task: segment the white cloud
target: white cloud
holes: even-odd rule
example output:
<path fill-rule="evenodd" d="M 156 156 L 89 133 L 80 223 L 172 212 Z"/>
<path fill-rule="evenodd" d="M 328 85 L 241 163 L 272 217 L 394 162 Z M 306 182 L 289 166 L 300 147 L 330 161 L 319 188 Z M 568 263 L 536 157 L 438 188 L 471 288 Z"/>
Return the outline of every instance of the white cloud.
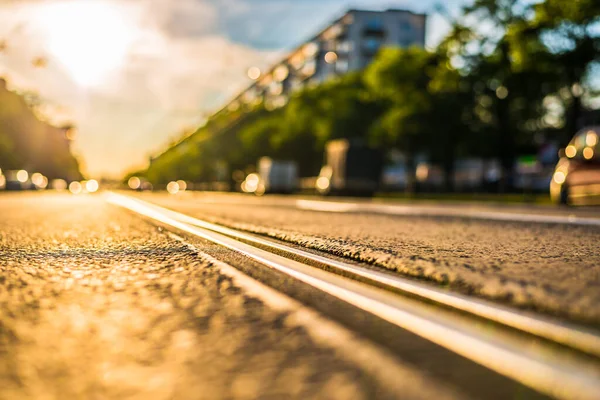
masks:
<path fill-rule="evenodd" d="M 146 20 L 171 36 L 200 36 L 214 33 L 218 26 L 218 12 L 217 8 L 211 1 L 205 0 L 156 0 L 152 1 L 134 0 L 139 2 L 144 9 Z"/>
<path fill-rule="evenodd" d="M 240 88 L 248 83 L 245 73 L 250 66 L 264 67 L 281 55 L 282 49 L 289 48 L 309 36 L 348 7 L 376 8 L 414 6 L 414 11 L 424 11 L 433 4 L 433 0 L 412 1 L 364 0 L 359 1 L 339 0 L 82 0 L 7 1 L 0 0 L 0 41 L 5 40 L 8 48 L 0 54 L 0 74 L 6 75 L 17 87 L 37 90 L 48 105 L 46 109 L 62 122 L 68 116 L 80 127 L 80 133 L 74 148 L 83 157 L 89 173 L 117 175 L 134 166 L 142 166 L 150 153 L 155 153 L 183 129 L 194 127 L 207 114 L 219 107 Z M 69 18 L 78 18 L 77 14 L 47 14 L 40 20 L 39 7 L 76 3 L 85 12 L 85 4 L 101 4 L 77 20 L 78 31 L 70 32 Z M 33 67 L 32 61 L 40 56 L 47 57 L 48 65 L 42 69 Z M 108 20 L 89 27 L 84 18 L 103 17 Z M 93 44 L 99 51 L 81 51 L 82 40 Z M 108 16 L 118 13 L 116 26 Z M 48 23 L 46 18 L 58 18 L 58 22 Z M 65 35 L 56 35 L 63 26 Z M 47 45 L 54 37 L 54 48 Z"/>
<path fill-rule="evenodd" d="M 90 174 L 119 174 L 130 167 L 144 165 L 149 153 L 157 151 L 169 137 L 198 124 L 207 112 L 214 110 L 228 97 L 246 83 L 245 70 L 252 65 L 263 65 L 269 54 L 237 44 L 212 32 L 216 25 L 215 8 L 209 3 L 192 0 L 144 2 L 140 0 L 128 0 L 125 8 L 120 9 L 131 24 L 135 25 L 136 37 L 128 45 L 122 63 L 103 77 L 102 83 L 85 87 L 74 81 L 72 71 L 49 55 L 47 68 L 37 69 L 31 65 L 32 59 L 45 52 L 45 41 L 39 26 L 21 25 L 23 20 L 29 21 L 36 10 L 31 3 L 0 6 L 0 26 L 21 27 L 3 32 L 0 28 L 0 41 L 4 35 L 7 45 L 6 52 L 0 54 L 0 73 L 5 74 L 13 84 L 21 88 L 36 89 L 47 102 L 56 106 L 46 108 L 59 113 L 62 120 L 66 111 L 79 127 L 80 133 L 74 148 L 83 158 Z M 180 28 L 173 29 L 175 21 L 182 21 Z M 74 66 L 86 60 L 74 59 Z"/>

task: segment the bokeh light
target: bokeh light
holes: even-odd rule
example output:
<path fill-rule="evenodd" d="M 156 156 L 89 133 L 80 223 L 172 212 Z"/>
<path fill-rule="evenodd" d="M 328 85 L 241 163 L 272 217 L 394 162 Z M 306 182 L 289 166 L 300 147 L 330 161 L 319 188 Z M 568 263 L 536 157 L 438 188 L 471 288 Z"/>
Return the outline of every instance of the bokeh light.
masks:
<path fill-rule="evenodd" d="M 51 183 L 51 188 L 55 190 L 60 191 L 66 190 L 68 186 L 66 181 L 62 179 L 53 179 Z"/>
<path fill-rule="evenodd" d="M 425 164 L 420 164 L 417 166 L 416 173 L 416 177 L 418 181 L 422 182 L 427 180 L 429 175 L 429 166 Z"/>
<path fill-rule="evenodd" d="M 187 190 L 187 184 L 186 182 L 182 180 L 181 180 L 176 181 L 176 182 L 178 186 L 179 191 L 181 191 L 182 192 Z"/>
<path fill-rule="evenodd" d="M 31 179 L 33 184 L 39 189 L 45 189 L 48 185 L 48 181 L 47 177 L 46 177 L 40 173 L 33 173 Z"/>
<path fill-rule="evenodd" d="M 565 182 L 566 177 L 565 173 L 561 171 L 554 172 L 553 179 L 557 184 L 561 184 Z"/>
<path fill-rule="evenodd" d="M 253 174 L 249 174 L 243 184 L 243 190 L 248 193 L 254 193 L 258 188 L 260 180 L 260 178 L 258 174 L 252 173 Z"/>
<path fill-rule="evenodd" d="M 508 96 L 509 92 L 507 88 L 503 86 L 499 86 L 496 90 L 496 96 L 500 99 L 504 99 Z"/>
<path fill-rule="evenodd" d="M 250 79 L 255 80 L 259 79 L 261 75 L 261 70 L 257 67 L 252 67 L 248 69 L 247 74 Z"/>
<path fill-rule="evenodd" d="M 330 180 L 326 177 L 322 176 L 318 178 L 316 182 L 316 188 L 321 191 L 324 191 L 328 189 L 330 185 Z"/>
<path fill-rule="evenodd" d="M 337 54 L 334 52 L 331 51 L 326 53 L 324 58 L 327 63 L 331 64 L 336 62 L 338 58 Z"/>
<path fill-rule="evenodd" d="M 98 191 L 99 187 L 99 183 L 95 180 L 94 179 L 87 181 L 85 185 L 85 189 L 90 193 L 94 193 Z"/>
<path fill-rule="evenodd" d="M 83 188 L 80 182 L 76 181 L 74 181 L 69 184 L 69 191 L 73 194 L 79 194 L 82 192 Z"/>
<path fill-rule="evenodd" d="M 27 171 L 23 170 L 19 170 L 16 176 L 18 181 L 22 183 L 24 183 L 28 181 L 29 175 Z"/>
<path fill-rule="evenodd" d="M 273 75 L 276 81 L 281 82 L 285 80 L 289 75 L 289 71 L 288 67 L 284 65 L 280 65 L 274 70 Z"/>
<path fill-rule="evenodd" d="M 586 145 L 590 147 L 595 147 L 598 142 L 598 135 L 593 131 L 589 131 L 586 135 Z"/>
<path fill-rule="evenodd" d="M 131 177 L 128 181 L 128 185 L 130 189 L 134 190 L 138 190 L 141 186 L 141 180 L 137 177 Z"/>
<path fill-rule="evenodd" d="M 177 182 L 173 181 L 171 183 L 170 181 L 166 188 L 169 194 L 175 194 L 179 192 L 179 186 Z"/>

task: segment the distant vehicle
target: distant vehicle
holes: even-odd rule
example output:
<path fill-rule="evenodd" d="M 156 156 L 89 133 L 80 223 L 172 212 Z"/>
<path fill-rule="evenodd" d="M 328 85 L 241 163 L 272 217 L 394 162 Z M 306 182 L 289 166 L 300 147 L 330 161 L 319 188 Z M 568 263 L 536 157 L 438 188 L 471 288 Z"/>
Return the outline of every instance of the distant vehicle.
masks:
<path fill-rule="evenodd" d="M 292 161 L 288 161 L 274 160 L 268 157 L 263 157 L 258 161 L 257 170 L 260 181 L 259 185 L 264 185 L 264 193 L 291 193 L 297 190 L 298 186 L 298 168 L 296 163 Z"/>
<path fill-rule="evenodd" d="M 567 147 L 559 151 L 559 159 L 550 184 L 550 193 L 552 198 L 556 203 L 574 205 L 600 205 L 600 126 L 584 128 L 575 135 Z"/>
<path fill-rule="evenodd" d="M 287 194 L 295 192 L 298 188 L 299 182 L 297 164 L 291 161 L 286 161 L 274 160 L 268 157 L 264 157 L 259 160 L 257 167 L 257 173 L 250 173 L 241 184 L 241 191 L 248 193 L 253 193 L 260 196 L 266 193 L 278 193 Z"/>
<path fill-rule="evenodd" d="M 149 181 L 142 177 L 138 177 L 134 176 L 128 180 L 128 186 L 131 190 L 142 191 L 151 191 L 153 190 L 153 186 Z"/>
<path fill-rule="evenodd" d="M 372 196 L 379 188 L 383 170 L 384 157 L 381 151 L 369 147 L 360 140 L 339 139 L 331 141 L 326 145 L 325 156 L 325 163 L 316 181 L 316 190 L 321 194 L 326 195 L 330 194 Z"/>
<path fill-rule="evenodd" d="M 58 191 L 62 191 L 67 189 L 68 187 L 68 185 L 66 181 L 62 179 L 53 179 L 50 183 L 50 188 Z"/>
<path fill-rule="evenodd" d="M 11 170 L 3 172 L 5 179 L 5 190 L 29 190 L 35 188 L 31 181 L 29 177 L 29 173 L 24 170 Z"/>
<path fill-rule="evenodd" d="M 399 163 L 384 167 L 382 174 L 382 186 L 385 190 L 390 191 L 402 191 L 406 189 L 408 185 L 408 178 L 409 176 L 408 169 L 404 163 Z"/>

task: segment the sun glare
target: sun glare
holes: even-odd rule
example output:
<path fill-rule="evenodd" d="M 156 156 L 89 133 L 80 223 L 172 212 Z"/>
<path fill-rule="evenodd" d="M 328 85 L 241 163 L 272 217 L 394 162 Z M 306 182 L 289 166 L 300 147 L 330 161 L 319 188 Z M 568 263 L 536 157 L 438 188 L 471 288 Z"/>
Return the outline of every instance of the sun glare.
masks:
<path fill-rule="evenodd" d="M 54 59 L 65 68 L 73 79 L 79 84 L 85 86 L 100 85 L 109 74 L 124 64 L 128 51 L 136 38 L 137 32 L 135 24 L 127 18 L 128 16 L 124 7 L 112 2 L 99 0 L 89 0 L 87 1 L 70 1 L 55 3 L 47 3 L 39 8 L 39 13 L 35 19 L 35 23 L 43 32 L 46 42 L 46 47 L 50 57 L 50 63 Z"/>

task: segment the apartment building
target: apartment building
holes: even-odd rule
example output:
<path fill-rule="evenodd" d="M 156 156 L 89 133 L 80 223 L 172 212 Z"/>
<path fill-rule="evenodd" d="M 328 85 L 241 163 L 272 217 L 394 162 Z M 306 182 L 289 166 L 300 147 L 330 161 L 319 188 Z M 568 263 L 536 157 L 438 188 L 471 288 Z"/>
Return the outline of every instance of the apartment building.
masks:
<path fill-rule="evenodd" d="M 260 75 L 257 74 L 255 82 L 219 111 L 217 115 L 224 112 L 237 110 L 241 107 L 254 104 L 264 100 L 267 107 L 276 108 L 285 105 L 291 92 L 310 84 L 317 84 L 331 77 L 362 69 L 370 64 L 379 50 L 385 46 L 393 46 L 402 47 L 417 46 L 424 47 L 425 41 L 426 15 L 404 10 L 391 9 L 384 11 L 350 10 L 316 35 L 297 47 L 282 60 Z"/>

